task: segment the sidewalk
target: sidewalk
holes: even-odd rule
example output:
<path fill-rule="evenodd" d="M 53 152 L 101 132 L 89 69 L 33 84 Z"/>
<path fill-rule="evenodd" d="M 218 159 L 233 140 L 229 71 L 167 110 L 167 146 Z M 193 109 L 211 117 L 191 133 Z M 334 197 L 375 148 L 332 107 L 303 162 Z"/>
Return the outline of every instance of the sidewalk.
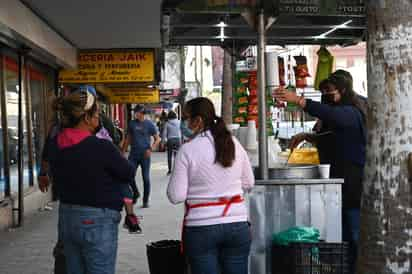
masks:
<path fill-rule="evenodd" d="M 168 179 L 167 174 L 166 153 L 154 153 L 152 160 L 152 170 L 151 174 L 152 182 L 151 207 L 147 209 L 141 209 L 141 200 L 136 206 L 136 214 L 143 216 L 143 235 L 131 235 L 124 229 L 120 227 L 117 266 L 117 274 L 149 274 L 146 255 L 146 243 L 163 239 L 179 239 L 181 222 L 183 211 L 183 206 L 174 206 L 169 203 L 166 196 L 166 190 Z M 52 250 L 56 240 L 57 228 L 57 204 L 55 203 L 52 211 L 41 211 L 25 219 L 24 228 L 12 229 L 8 232 L 0 232 L 0 274 L 45 274 L 53 273 L 53 263 Z M 139 168 L 137 176 L 137 182 L 140 190 L 142 191 L 141 173 Z"/>

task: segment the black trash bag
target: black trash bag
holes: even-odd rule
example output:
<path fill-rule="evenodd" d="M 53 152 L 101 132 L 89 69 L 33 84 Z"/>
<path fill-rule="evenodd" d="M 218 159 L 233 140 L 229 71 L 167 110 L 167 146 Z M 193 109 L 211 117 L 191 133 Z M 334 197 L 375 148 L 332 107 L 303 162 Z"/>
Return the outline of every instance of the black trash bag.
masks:
<path fill-rule="evenodd" d="M 185 257 L 181 252 L 181 242 L 177 240 L 160 240 L 162 241 L 152 242 L 146 245 L 148 262 L 149 266 L 150 274 L 187 274 L 186 268 L 187 269 Z"/>

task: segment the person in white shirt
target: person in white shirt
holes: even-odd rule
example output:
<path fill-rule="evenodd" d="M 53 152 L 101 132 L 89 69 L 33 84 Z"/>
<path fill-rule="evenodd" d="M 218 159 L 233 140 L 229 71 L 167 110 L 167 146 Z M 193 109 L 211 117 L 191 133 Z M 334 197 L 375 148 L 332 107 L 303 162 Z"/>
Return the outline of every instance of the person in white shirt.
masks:
<path fill-rule="evenodd" d="M 167 192 L 169 200 L 175 204 L 185 202 L 186 207 L 183 231 L 183 247 L 191 268 L 192 274 L 248 274 L 248 259 L 251 241 L 247 211 L 243 194 L 251 189 L 254 184 L 253 172 L 246 152 L 240 144 L 227 128 L 222 118 L 216 116 L 214 106 L 209 99 L 201 97 L 188 101 L 184 108 L 184 115 L 188 121 L 188 125 L 195 135 L 191 141 L 182 145 L 176 157 L 175 166 L 170 179 Z"/>

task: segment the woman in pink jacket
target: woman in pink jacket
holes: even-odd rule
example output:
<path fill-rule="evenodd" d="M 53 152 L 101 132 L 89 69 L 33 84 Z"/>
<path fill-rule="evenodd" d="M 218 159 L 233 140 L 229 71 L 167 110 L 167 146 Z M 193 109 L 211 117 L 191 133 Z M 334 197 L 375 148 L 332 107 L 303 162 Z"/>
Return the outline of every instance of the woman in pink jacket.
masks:
<path fill-rule="evenodd" d="M 191 268 L 192 274 L 248 274 L 248 259 L 251 241 L 246 207 L 243 194 L 252 188 L 254 181 L 252 169 L 246 152 L 237 140 L 233 137 L 222 119 L 216 116 L 214 107 L 211 101 L 206 98 L 197 98 L 187 102 L 184 111 L 184 115 L 188 121 L 188 125 L 195 135 L 193 139 L 181 147 L 176 158 L 175 165 L 168 187 L 168 196 L 170 201 L 175 204 L 185 202 L 186 207 L 183 231 L 183 246 Z"/>

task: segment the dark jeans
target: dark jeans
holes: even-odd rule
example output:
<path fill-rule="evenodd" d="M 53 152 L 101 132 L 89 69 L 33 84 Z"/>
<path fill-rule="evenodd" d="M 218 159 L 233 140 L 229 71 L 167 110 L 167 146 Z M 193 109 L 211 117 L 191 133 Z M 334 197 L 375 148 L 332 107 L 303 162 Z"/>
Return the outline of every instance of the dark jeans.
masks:
<path fill-rule="evenodd" d="M 167 141 L 167 156 L 168 166 L 168 170 L 170 173 L 172 166 L 172 157 L 175 157 L 175 155 L 181 144 L 181 140 L 178 138 L 172 138 Z"/>
<path fill-rule="evenodd" d="M 59 210 L 59 234 L 62 240 L 64 247 L 64 254 L 66 258 L 67 274 L 115 274 L 116 259 L 118 238 L 118 228 L 121 217 L 120 213 L 116 210 L 64 204 L 61 202 Z"/>
<path fill-rule="evenodd" d="M 141 171 L 143 179 L 143 189 L 144 187 L 143 194 L 143 203 L 145 204 L 149 202 L 150 191 L 151 187 L 150 180 L 150 172 L 151 158 L 144 158 L 144 153 L 141 153 L 143 154 L 137 156 L 135 155 L 130 155 L 129 158 L 130 163 L 135 166 L 136 170 L 140 165 L 141 167 Z"/>
<path fill-rule="evenodd" d="M 360 227 L 360 209 L 344 209 L 342 214 L 343 236 L 343 241 L 350 243 L 349 244 L 349 274 L 356 274 L 356 269 L 358 250 L 359 241 Z"/>
<path fill-rule="evenodd" d="M 183 237 L 185 254 L 187 255 L 192 274 L 248 274 L 248 258 L 250 250 L 251 238 L 249 226 L 247 222 L 238 222 L 232 223 L 204 226 L 185 227 Z"/>
<path fill-rule="evenodd" d="M 133 199 L 133 193 L 131 187 L 131 185 L 129 184 L 121 184 L 120 186 L 121 194 L 123 198 Z"/>

